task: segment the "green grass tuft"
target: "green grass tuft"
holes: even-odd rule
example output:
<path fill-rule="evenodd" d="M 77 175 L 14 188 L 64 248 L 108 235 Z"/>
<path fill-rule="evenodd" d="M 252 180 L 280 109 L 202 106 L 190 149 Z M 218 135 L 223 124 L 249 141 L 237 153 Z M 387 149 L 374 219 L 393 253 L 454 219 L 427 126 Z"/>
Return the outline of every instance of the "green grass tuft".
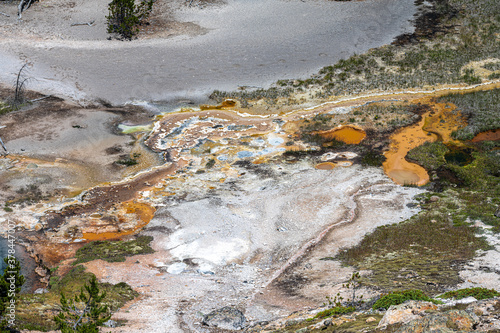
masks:
<path fill-rule="evenodd" d="M 355 311 L 354 307 L 337 306 L 320 312 L 313 318 L 325 318 L 330 317 L 336 315 L 346 314 L 351 313 Z"/>

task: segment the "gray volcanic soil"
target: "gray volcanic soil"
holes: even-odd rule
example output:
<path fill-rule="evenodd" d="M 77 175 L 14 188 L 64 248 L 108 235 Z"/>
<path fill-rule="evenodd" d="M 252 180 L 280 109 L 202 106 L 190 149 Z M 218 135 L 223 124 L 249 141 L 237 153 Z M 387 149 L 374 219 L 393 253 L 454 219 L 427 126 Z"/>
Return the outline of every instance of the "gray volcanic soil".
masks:
<path fill-rule="evenodd" d="M 252 86 L 267 87 L 278 79 L 304 77 L 343 58 L 391 42 L 395 36 L 413 30 L 410 20 L 415 12 L 413 0 L 375 0 L 344 2 L 326 1 L 302 1 L 230 0 L 225 4 L 187 7 L 184 1 L 158 1 L 162 11 L 155 22 L 163 22 L 166 31 L 147 38 L 146 34 L 131 42 L 107 41 L 105 30 L 106 6 L 95 0 L 79 4 L 66 0 L 49 0 L 35 5 L 24 14 L 23 22 L 15 23 L 15 6 L 1 4 L 0 10 L 12 14 L 10 18 L 0 16 L 2 36 L 0 40 L 0 81 L 6 83 L 13 82 L 13 74 L 25 61 L 31 64 L 29 75 L 37 79 L 30 81 L 30 88 L 49 93 L 64 94 L 76 100 L 102 98 L 118 104 L 133 100 L 171 101 L 177 98 L 202 99 L 214 89 L 232 90 L 240 86 Z M 96 21 L 94 26 L 69 26 L 74 23 L 91 21 Z"/>
<path fill-rule="evenodd" d="M 133 257 L 122 263 L 110 263 L 98 260 L 86 264 L 88 270 L 96 274 L 100 281 L 114 283 L 125 281 L 144 296 L 114 314 L 113 319 L 128 319 L 126 329 L 117 329 L 112 332 L 208 332 L 212 330 L 201 327 L 199 314 L 230 305 L 241 309 L 250 322 L 273 319 L 304 308 L 315 307 L 324 302 L 326 295 L 334 295 L 352 272 L 350 268 L 341 268 L 337 262 L 318 260 L 323 257 L 335 255 L 340 248 L 355 245 L 363 235 L 381 225 L 400 222 L 415 214 L 419 210 L 406 206 L 421 189 L 397 186 L 378 168 L 340 167 L 331 171 L 315 170 L 307 161 L 295 164 L 262 165 L 257 169 L 238 168 L 238 173 L 243 175 L 220 184 L 218 180 L 225 174 L 217 171 L 179 179 L 182 200 L 162 200 L 155 217 L 141 233 L 155 237 L 152 246 L 157 252 L 153 254 Z M 316 246 L 311 246 L 304 257 L 305 244 L 312 239 L 316 239 L 331 225 L 335 225 Z M 300 276 L 300 281 L 281 281 L 282 272 L 287 266 L 289 275 Z M 213 192 L 200 185 L 208 181 L 217 188 Z"/>

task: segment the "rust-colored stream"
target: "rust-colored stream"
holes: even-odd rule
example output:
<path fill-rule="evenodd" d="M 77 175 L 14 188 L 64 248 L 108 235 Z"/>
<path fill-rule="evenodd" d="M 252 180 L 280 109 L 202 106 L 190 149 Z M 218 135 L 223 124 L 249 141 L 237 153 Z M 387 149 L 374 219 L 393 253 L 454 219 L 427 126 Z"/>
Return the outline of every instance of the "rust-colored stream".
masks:
<path fill-rule="evenodd" d="M 431 110 L 422 115 L 422 119 L 418 123 L 402 129 L 392 135 L 389 150 L 385 154 L 386 160 L 383 164 L 384 172 L 395 182 L 402 185 L 411 184 L 421 186 L 429 182 L 429 176 L 426 170 L 420 166 L 414 163 L 408 162 L 405 158 L 407 154 L 410 150 L 427 142 L 433 142 L 439 139 L 446 143 L 460 144 L 451 138 L 451 133 L 464 125 L 461 115 L 455 111 L 455 106 L 450 104 L 442 103 L 437 103 L 430 98 L 424 98 L 418 102 L 432 106 Z"/>

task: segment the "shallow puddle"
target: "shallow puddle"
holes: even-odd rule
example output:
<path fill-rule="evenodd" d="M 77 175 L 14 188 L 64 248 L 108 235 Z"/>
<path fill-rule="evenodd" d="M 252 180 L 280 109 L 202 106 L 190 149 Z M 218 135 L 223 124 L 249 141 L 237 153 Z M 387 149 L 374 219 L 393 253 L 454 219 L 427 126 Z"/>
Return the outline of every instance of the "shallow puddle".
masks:
<path fill-rule="evenodd" d="M 317 164 L 315 168 L 321 170 L 331 170 L 335 168 L 336 166 L 336 164 L 332 162 L 325 162 Z"/>
<path fill-rule="evenodd" d="M 126 214 L 134 214 L 137 219 L 137 223 L 135 227 L 131 229 L 126 230 L 122 232 L 114 232 L 92 233 L 83 233 L 83 238 L 88 241 L 102 241 L 107 240 L 118 239 L 124 236 L 133 234 L 147 225 L 151 220 L 154 216 L 156 209 L 153 207 L 147 204 L 134 201 L 127 201 L 122 204 L 122 208 Z"/>
<path fill-rule="evenodd" d="M 348 144 L 358 144 L 366 137 L 366 133 L 361 129 L 351 126 L 341 126 L 341 127 L 326 131 L 322 131 L 315 133 L 326 139 L 335 140 L 341 141 Z"/>

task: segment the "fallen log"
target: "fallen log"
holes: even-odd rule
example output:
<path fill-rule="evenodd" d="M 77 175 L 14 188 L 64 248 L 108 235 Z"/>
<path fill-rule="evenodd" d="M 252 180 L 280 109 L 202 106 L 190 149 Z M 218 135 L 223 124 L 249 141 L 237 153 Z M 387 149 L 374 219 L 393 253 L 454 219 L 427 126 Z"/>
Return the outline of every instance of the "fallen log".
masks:
<path fill-rule="evenodd" d="M 52 95 L 46 95 L 46 96 L 31 100 L 29 100 L 30 103 L 46 99 L 50 97 L 52 97 Z"/>
<path fill-rule="evenodd" d="M 84 25 L 93 26 L 95 21 L 96 20 L 92 20 L 92 21 L 81 23 L 75 23 L 71 24 L 71 26 L 75 26 Z"/>

